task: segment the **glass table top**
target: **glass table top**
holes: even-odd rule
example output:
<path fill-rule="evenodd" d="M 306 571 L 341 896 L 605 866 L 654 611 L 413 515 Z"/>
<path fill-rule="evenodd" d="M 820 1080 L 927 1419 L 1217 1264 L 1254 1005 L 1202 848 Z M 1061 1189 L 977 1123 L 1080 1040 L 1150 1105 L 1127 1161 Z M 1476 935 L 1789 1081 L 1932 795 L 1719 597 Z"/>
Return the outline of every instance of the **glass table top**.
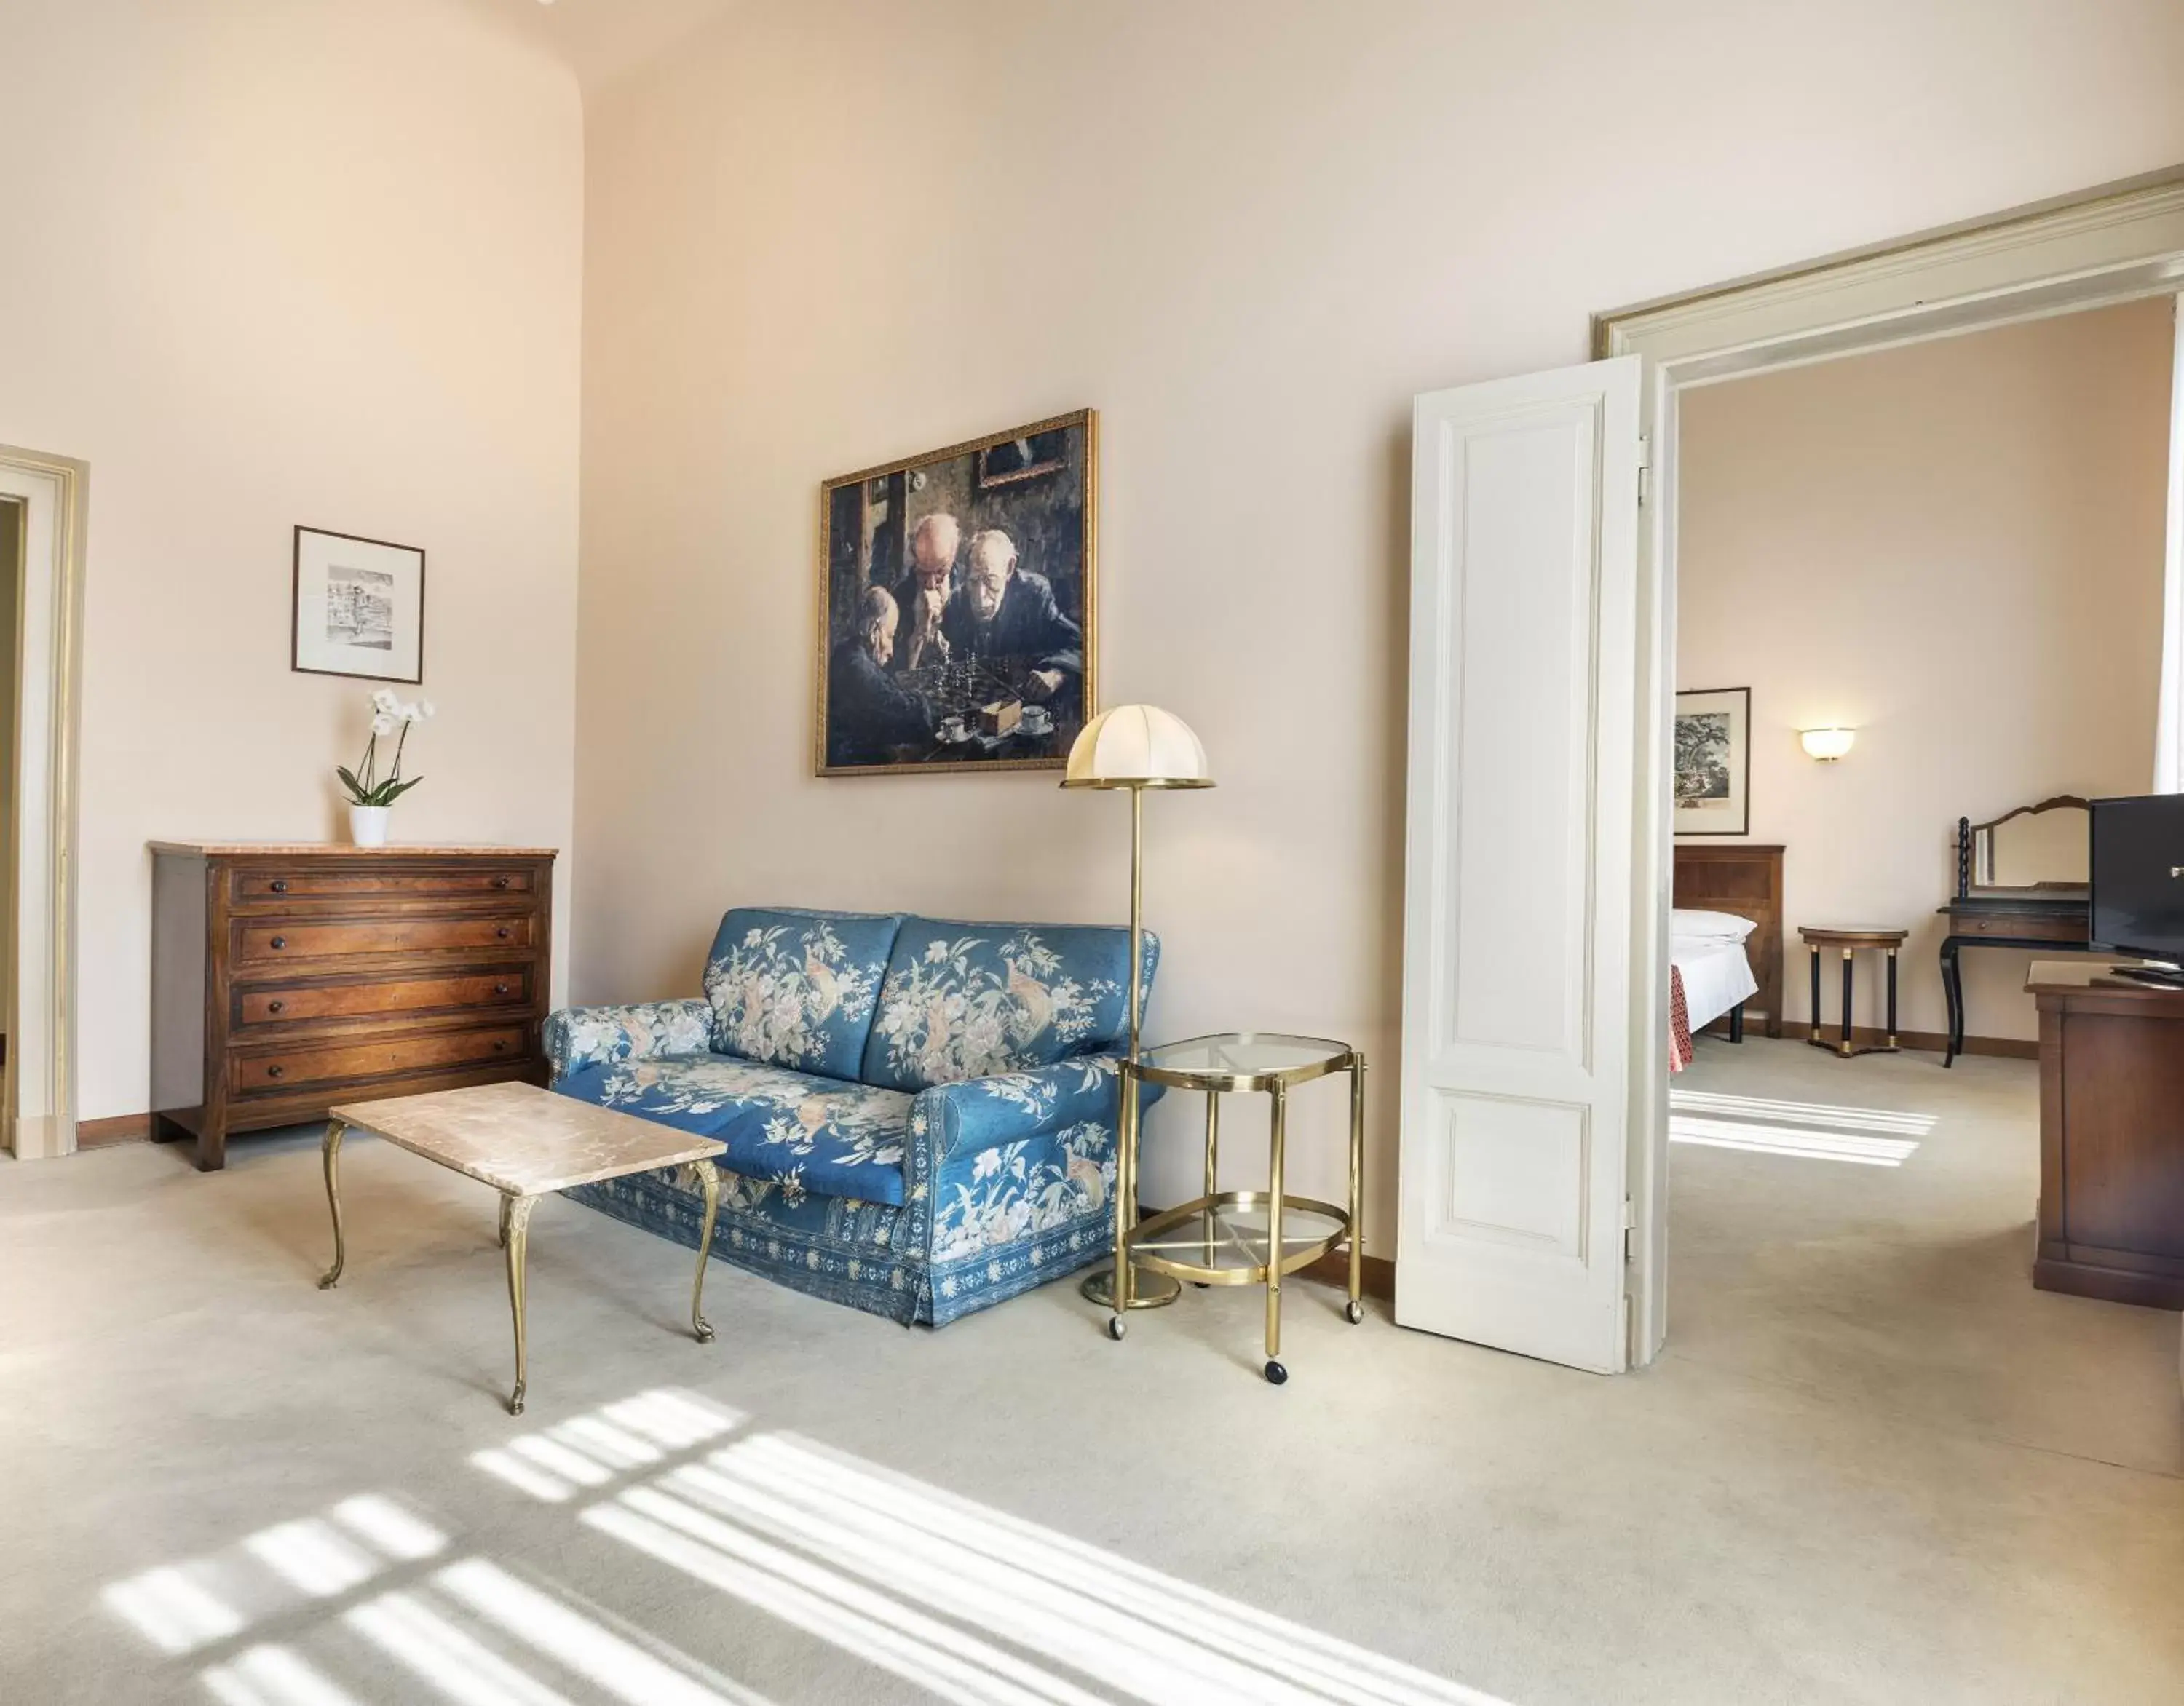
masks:
<path fill-rule="evenodd" d="M 1143 1066 L 1166 1073 L 1245 1076 L 1281 1075 L 1328 1069 L 1331 1063 L 1346 1060 L 1351 1052 L 1346 1044 L 1326 1039 L 1279 1033 L 1227 1033 L 1192 1038 L 1141 1049 L 1139 1058 Z"/>
<path fill-rule="evenodd" d="M 1146 1236 L 1132 1236 L 1132 1248 L 1135 1252 L 1215 1271 L 1258 1270 L 1267 1265 L 1270 1242 L 1269 1214 L 1265 1203 L 1222 1205 L 1193 1213 L 1178 1224 Z M 1281 1257 L 1284 1264 L 1307 1250 L 1317 1253 L 1338 1239 L 1345 1228 L 1341 1217 L 1292 1202 L 1284 1205 Z"/>

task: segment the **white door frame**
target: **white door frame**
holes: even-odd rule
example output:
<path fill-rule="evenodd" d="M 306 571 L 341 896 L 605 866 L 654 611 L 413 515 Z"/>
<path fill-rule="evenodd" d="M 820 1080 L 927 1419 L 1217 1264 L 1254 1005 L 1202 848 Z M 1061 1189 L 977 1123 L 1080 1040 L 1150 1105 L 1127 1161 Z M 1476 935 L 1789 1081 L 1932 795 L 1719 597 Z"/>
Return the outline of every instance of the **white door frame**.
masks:
<path fill-rule="evenodd" d="M 73 459 L 0 445 L 0 495 L 22 501 L 25 514 L 18 616 L 17 794 L 14 910 L 17 973 L 6 1080 L 14 1105 L 0 1111 L 18 1159 L 71 1154 L 76 1148 L 77 784 L 88 467 Z"/>
<path fill-rule="evenodd" d="M 1640 641 L 1632 944 L 1631 1147 L 1627 1174 L 1635 1221 L 1631 1364 L 1650 1363 L 1666 1336 L 1668 1115 L 1666 937 L 1673 881 L 1670 770 L 1674 681 L 1678 395 L 1685 387 L 2184 290 L 2184 166 L 2071 197 L 1667 301 L 1641 304 L 1594 317 L 1595 355 L 1637 354 L 1647 362 L 1641 423 L 1650 441 L 1653 487 L 1639 538 Z"/>

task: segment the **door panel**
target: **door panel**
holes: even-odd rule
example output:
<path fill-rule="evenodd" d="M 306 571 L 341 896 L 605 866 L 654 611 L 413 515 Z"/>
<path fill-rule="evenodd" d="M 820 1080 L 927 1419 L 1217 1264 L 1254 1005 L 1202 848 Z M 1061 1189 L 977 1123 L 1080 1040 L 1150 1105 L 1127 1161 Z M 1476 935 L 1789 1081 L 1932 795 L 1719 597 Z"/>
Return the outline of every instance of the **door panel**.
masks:
<path fill-rule="evenodd" d="M 1635 694 L 1639 363 L 1625 358 L 1421 397 L 1414 425 L 1411 697 L 1400 1232 L 1396 1314 L 1401 1323 L 1605 1372 L 1625 1365 L 1623 1270 Z"/>

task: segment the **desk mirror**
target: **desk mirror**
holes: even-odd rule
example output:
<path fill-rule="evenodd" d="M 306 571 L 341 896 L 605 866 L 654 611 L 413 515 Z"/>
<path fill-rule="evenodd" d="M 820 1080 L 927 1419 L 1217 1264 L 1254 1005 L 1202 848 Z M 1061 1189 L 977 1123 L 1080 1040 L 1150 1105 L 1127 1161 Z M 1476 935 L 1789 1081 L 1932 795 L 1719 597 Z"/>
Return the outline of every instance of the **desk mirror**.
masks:
<path fill-rule="evenodd" d="M 2089 892 L 2090 813 L 2086 798 L 2059 795 L 2033 805 L 2020 807 L 1985 824 L 1959 820 L 1958 892 L 1958 898 L 2016 897 L 2064 902 L 2086 900 Z"/>

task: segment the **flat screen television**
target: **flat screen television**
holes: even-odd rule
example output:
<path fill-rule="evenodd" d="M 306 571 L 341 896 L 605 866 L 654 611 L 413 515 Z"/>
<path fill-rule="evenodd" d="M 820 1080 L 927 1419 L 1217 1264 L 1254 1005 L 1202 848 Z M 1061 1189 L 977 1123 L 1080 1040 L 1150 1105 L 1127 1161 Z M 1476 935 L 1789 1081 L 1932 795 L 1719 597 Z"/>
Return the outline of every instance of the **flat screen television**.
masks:
<path fill-rule="evenodd" d="M 2097 799 L 2091 805 L 2091 938 L 2099 947 L 2174 964 L 2184 961 L 2184 794 Z"/>

